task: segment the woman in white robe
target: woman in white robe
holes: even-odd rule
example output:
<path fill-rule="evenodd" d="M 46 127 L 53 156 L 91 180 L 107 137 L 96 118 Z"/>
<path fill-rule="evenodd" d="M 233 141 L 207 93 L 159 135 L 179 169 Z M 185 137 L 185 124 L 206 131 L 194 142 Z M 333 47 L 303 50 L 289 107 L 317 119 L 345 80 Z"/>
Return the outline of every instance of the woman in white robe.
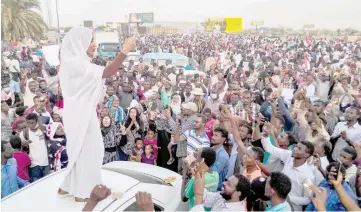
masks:
<path fill-rule="evenodd" d="M 104 151 L 103 141 L 96 112 L 96 108 L 102 95 L 104 82 L 103 78 L 107 78 L 113 76 L 121 65 L 127 54 L 135 48 L 135 38 L 130 38 L 126 41 L 122 50 L 112 63 L 105 67 L 99 66 L 91 63 L 91 59 L 96 51 L 96 45 L 93 36 L 92 30 L 84 27 L 75 27 L 70 30 L 64 38 L 62 43 L 60 56 L 61 60 L 59 75 L 60 83 L 64 100 L 63 119 L 64 129 L 68 139 L 67 144 L 67 148 L 69 160 L 66 177 L 58 192 L 61 195 L 69 194 L 74 196 L 76 201 L 84 201 L 91 196 L 90 194 L 95 185 L 101 184 L 101 169 Z"/>

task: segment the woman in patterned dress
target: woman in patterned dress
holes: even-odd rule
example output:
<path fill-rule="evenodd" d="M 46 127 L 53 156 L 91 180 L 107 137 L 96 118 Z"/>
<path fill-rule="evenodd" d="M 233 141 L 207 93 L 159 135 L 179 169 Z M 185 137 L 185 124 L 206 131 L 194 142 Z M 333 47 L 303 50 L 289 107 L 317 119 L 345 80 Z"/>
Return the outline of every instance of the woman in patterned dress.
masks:
<path fill-rule="evenodd" d="M 58 170 L 66 168 L 68 164 L 68 157 L 66 149 L 66 136 L 65 136 L 63 124 L 59 122 L 53 122 L 47 126 L 47 136 L 49 139 L 47 143 L 49 161 L 50 167 L 52 171 L 58 171 Z"/>
<path fill-rule="evenodd" d="M 103 164 L 118 160 L 117 147 L 119 145 L 120 141 L 120 135 L 121 134 L 117 133 L 117 129 L 109 115 L 105 115 L 102 120 L 101 123 L 101 131 L 103 139 L 105 150 L 105 152 L 103 160 Z"/>

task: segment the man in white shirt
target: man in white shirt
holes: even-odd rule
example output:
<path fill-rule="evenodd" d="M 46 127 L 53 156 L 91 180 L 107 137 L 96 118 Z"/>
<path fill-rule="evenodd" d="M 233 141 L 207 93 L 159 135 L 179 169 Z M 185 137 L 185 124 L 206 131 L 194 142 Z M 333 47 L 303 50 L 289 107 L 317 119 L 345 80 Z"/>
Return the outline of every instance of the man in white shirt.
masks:
<path fill-rule="evenodd" d="M 9 59 L 8 63 L 9 67 L 9 71 L 13 73 L 20 73 L 20 66 L 19 61 L 18 61 L 11 55 L 7 58 Z"/>
<path fill-rule="evenodd" d="M 302 141 L 295 145 L 294 150 L 286 150 L 273 146 L 270 141 L 268 129 L 264 128 L 264 132 L 265 134 L 261 141 L 265 151 L 276 157 L 280 159 L 284 162 L 284 167 L 282 172 L 290 178 L 292 183 L 292 188 L 289 194 L 290 205 L 292 206 L 294 211 L 302 211 L 302 207 L 310 202 L 307 192 L 304 189 L 303 184 L 308 178 L 314 185 L 315 181 L 315 177 L 312 169 L 307 163 L 308 158 L 313 155 L 314 149 L 313 144 L 307 141 Z"/>
<path fill-rule="evenodd" d="M 333 55 L 333 62 L 337 62 L 341 59 L 340 58 L 341 53 L 340 52 L 336 50 L 337 51 L 334 51 L 332 55 Z"/>
<path fill-rule="evenodd" d="M 332 159 L 336 161 L 336 160 L 339 156 L 342 149 L 347 146 L 351 145 L 352 147 L 353 143 L 361 144 L 361 126 L 357 121 L 360 116 L 360 111 L 355 107 L 350 107 L 346 109 L 345 116 L 345 122 L 340 122 L 336 125 L 333 133 L 331 137 L 331 139 L 335 139 L 336 143 L 334 149 L 332 153 Z"/>
<path fill-rule="evenodd" d="M 223 182 L 223 187 L 221 192 L 208 192 L 204 187 L 204 178 L 203 173 L 196 173 L 196 181 L 194 186 L 195 202 L 195 206 L 190 211 L 205 211 L 203 207 L 211 208 L 211 211 L 246 211 L 246 204 L 245 199 L 249 194 L 251 187 L 250 183 L 247 177 L 240 174 L 232 175 L 227 181 Z"/>
<path fill-rule="evenodd" d="M 332 144 L 327 140 L 323 137 L 317 137 L 317 138 L 314 143 L 315 149 L 312 159 L 315 165 L 313 167 L 314 173 L 316 180 L 316 184 L 314 185 L 319 185 L 320 182 L 325 178 L 324 174 L 329 163 L 327 156 L 331 153 L 332 149 Z"/>
<path fill-rule="evenodd" d="M 45 141 L 45 136 L 42 130 L 40 129 L 38 121 L 38 116 L 32 112 L 31 114 L 27 115 L 26 120 L 28 128 L 19 134 L 22 141 L 23 146 L 28 146 L 30 151 L 29 156 L 31 160 L 31 164 L 29 170 L 29 174 L 32 181 L 35 181 L 49 174 L 50 170 L 48 159 L 48 154 L 47 147 Z"/>
<path fill-rule="evenodd" d="M 330 78 L 328 74 L 326 72 L 322 71 L 323 72 L 320 72 L 317 79 L 316 80 L 316 96 L 322 101 L 328 101 L 328 96 L 329 90 L 331 86 Z"/>

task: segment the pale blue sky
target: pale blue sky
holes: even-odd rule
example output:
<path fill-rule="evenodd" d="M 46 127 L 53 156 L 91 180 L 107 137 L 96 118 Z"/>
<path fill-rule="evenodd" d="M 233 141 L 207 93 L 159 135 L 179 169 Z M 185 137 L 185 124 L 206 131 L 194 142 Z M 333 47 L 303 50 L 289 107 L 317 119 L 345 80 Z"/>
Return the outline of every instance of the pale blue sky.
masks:
<path fill-rule="evenodd" d="M 154 12 L 155 16 L 155 21 L 201 21 L 213 17 L 243 17 L 245 27 L 249 26 L 251 21 L 263 20 L 266 26 L 274 27 L 281 26 L 296 28 L 300 28 L 305 24 L 314 24 L 316 28 L 324 28 L 335 29 L 352 27 L 361 30 L 361 0 L 177 0 L 77 0 L 58 0 L 60 25 L 63 26 L 73 26 L 81 24 L 83 20 L 93 20 L 95 24 L 100 24 L 106 21 L 124 21 L 127 14 L 137 12 Z M 52 25 L 56 27 L 55 0 L 50 0 L 52 5 Z M 43 14 L 46 11 L 44 7 Z"/>

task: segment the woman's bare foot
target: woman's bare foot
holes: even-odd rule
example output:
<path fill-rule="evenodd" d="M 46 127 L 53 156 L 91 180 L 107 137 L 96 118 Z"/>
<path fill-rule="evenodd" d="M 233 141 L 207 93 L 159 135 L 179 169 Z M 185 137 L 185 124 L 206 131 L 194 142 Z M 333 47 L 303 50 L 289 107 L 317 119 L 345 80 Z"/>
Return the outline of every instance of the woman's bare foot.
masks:
<path fill-rule="evenodd" d="M 86 197 L 86 199 L 75 197 L 75 201 L 78 202 L 87 202 L 88 199 Z"/>
<path fill-rule="evenodd" d="M 69 193 L 59 188 L 58 190 L 58 194 L 61 195 L 68 195 Z"/>

